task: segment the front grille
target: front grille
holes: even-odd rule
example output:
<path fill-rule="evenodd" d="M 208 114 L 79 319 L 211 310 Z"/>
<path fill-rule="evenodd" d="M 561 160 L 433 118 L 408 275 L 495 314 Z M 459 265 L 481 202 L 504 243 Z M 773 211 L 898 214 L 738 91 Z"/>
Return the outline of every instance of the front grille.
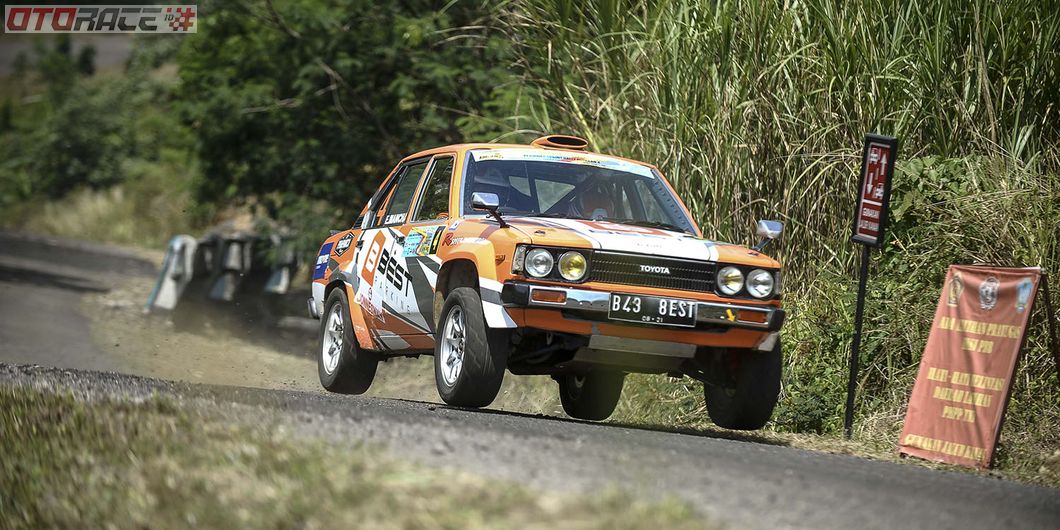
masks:
<path fill-rule="evenodd" d="M 711 262 L 612 252 L 595 251 L 592 256 L 592 264 L 589 280 L 606 283 L 703 292 L 713 292 L 715 288 L 715 280 L 717 269 L 716 263 Z M 662 272 L 643 272 L 640 265 L 669 268 L 669 274 Z"/>

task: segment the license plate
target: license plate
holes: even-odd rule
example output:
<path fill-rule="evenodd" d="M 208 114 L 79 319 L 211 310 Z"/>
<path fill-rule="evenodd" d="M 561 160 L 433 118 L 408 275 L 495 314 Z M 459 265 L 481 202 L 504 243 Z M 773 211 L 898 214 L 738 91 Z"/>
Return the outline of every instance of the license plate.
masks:
<path fill-rule="evenodd" d="M 609 319 L 616 320 L 661 325 L 692 327 L 696 326 L 696 312 L 698 305 L 695 301 L 647 296 L 623 294 L 611 294 L 608 315 Z"/>

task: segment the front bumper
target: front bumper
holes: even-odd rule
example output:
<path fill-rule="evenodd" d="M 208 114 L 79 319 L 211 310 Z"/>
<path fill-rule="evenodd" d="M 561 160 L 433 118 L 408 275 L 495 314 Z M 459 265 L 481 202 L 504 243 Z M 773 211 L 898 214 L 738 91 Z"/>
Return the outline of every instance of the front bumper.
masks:
<path fill-rule="evenodd" d="M 569 310 L 596 316 L 603 320 L 607 318 L 612 291 L 589 290 L 559 286 L 539 286 L 521 282 L 509 282 L 504 284 L 501 295 L 502 303 L 508 307 L 518 307 Z M 785 313 L 783 309 L 770 306 L 761 306 L 730 303 L 697 301 L 697 324 L 715 325 L 769 332 L 780 331 L 785 319 Z M 567 296 L 563 302 L 548 302 L 534 299 L 533 294 L 534 290 L 561 291 Z M 687 299 L 679 295 L 672 298 Z"/>

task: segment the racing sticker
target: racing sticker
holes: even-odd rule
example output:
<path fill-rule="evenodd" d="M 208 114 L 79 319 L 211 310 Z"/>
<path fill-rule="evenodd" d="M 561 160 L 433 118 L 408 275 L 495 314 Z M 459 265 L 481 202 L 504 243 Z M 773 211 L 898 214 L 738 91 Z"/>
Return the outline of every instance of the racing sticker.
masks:
<path fill-rule="evenodd" d="M 440 232 L 441 226 L 432 226 L 412 229 L 405 239 L 402 254 L 403 257 L 424 256 L 431 254 L 433 249 L 437 249 L 436 236 Z"/>
<path fill-rule="evenodd" d="M 341 256 L 351 245 L 353 240 L 353 236 L 351 232 L 347 232 L 343 237 L 338 240 L 335 246 L 335 256 Z"/>
<path fill-rule="evenodd" d="M 442 237 L 443 231 L 440 226 L 434 235 L 429 252 L 429 254 L 436 254 Z"/>
<path fill-rule="evenodd" d="M 492 160 L 532 161 L 550 162 L 593 166 L 630 173 L 648 178 L 655 178 L 650 167 L 614 158 L 584 153 L 557 152 L 531 148 L 505 148 L 503 149 L 473 150 L 472 155 L 476 162 Z"/>
<path fill-rule="evenodd" d="M 324 244 L 321 248 L 315 266 L 313 276 L 313 280 L 324 278 L 325 272 L 326 272 L 329 260 L 329 256 L 334 244 L 329 242 Z"/>

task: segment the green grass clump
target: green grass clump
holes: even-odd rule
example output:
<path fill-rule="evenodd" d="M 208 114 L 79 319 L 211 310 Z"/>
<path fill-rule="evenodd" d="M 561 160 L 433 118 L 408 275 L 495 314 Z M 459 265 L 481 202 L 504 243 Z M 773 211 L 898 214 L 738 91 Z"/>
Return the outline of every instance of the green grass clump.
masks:
<path fill-rule="evenodd" d="M 228 424 L 213 414 L 183 408 L 170 398 L 158 397 L 138 403 L 121 400 L 83 402 L 68 395 L 2 385 L 0 397 L 0 527 L 155 528 L 193 527 L 222 528 L 557 528 L 643 528 L 660 524 L 668 528 L 696 528 L 706 526 L 686 505 L 671 501 L 654 504 L 632 501 L 628 495 L 613 492 L 591 496 L 539 494 L 515 485 L 491 481 L 464 473 L 427 468 L 394 460 L 381 450 L 359 445 L 334 445 L 289 434 L 281 424 Z"/>

